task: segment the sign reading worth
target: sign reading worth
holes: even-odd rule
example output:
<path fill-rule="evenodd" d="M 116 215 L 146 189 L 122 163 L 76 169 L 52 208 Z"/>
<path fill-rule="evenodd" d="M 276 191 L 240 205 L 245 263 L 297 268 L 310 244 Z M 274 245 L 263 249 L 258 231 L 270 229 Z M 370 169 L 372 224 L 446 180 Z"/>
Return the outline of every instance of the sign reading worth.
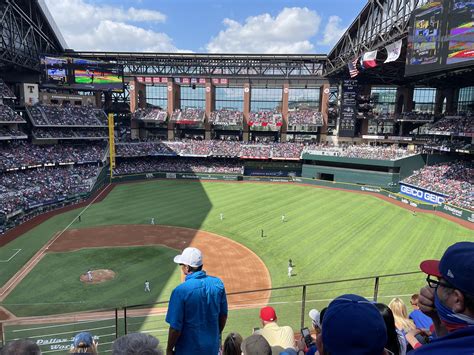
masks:
<path fill-rule="evenodd" d="M 339 129 L 339 136 L 344 137 L 355 137 L 356 119 L 357 115 L 356 98 L 358 88 L 356 80 L 344 80 L 342 86 L 342 99 L 340 112 Z"/>

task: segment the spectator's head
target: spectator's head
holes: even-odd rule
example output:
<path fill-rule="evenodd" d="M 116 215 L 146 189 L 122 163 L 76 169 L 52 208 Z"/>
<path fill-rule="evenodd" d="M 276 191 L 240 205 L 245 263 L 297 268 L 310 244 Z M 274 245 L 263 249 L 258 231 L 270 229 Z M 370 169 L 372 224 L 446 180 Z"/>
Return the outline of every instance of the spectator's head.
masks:
<path fill-rule="evenodd" d="M 112 355 L 162 355 L 163 353 L 159 347 L 159 340 L 152 336 L 148 334 L 142 333 L 131 333 L 118 338 L 114 341 L 112 351 Z"/>
<path fill-rule="evenodd" d="M 312 325 L 317 335 L 321 332 L 321 324 L 320 313 L 319 311 L 315 309 L 311 309 L 309 313 L 309 316 L 312 322 Z"/>
<path fill-rule="evenodd" d="M 27 339 L 21 339 L 17 340 L 7 343 L 0 351 L 0 355 L 15 355 L 19 354 L 30 355 L 42 355 L 39 347 L 34 341 Z"/>
<path fill-rule="evenodd" d="M 418 303 L 419 295 L 420 294 L 414 294 L 411 296 L 410 303 L 415 310 L 419 309 Z"/>
<path fill-rule="evenodd" d="M 93 339 L 92 335 L 88 332 L 81 332 L 76 335 L 73 340 L 73 346 L 71 350 L 70 349 L 70 353 L 80 353 L 97 354 L 97 344 Z"/>
<path fill-rule="evenodd" d="M 262 335 L 258 334 L 254 334 L 244 339 L 241 345 L 241 350 L 243 355 L 272 355 L 272 350 L 268 342 Z"/>
<path fill-rule="evenodd" d="M 392 312 L 395 320 L 396 327 L 401 330 L 408 332 L 408 331 L 416 328 L 412 320 L 409 319 L 408 316 L 407 308 L 403 300 L 397 297 L 392 299 L 388 305 Z"/>
<path fill-rule="evenodd" d="M 386 304 L 376 303 L 375 306 L 379 311 L 383 318 L 387 329 L 387 342 L 385 348 L 397 355 L 400 353 L 400 346 L 396 330 L 395 321 L 393 314 L 391 310 Z"/>
<path fill-rule="evenodd" d="M 192 273 L 198 271 L 202 270 L 203 263 L 202 258 L 202 254 L 200 250 L 196 248 L 192 247 L 188 247 L 183 250 L 182 254 L 178 255 L 174 258 L 174 262 L 180 265 L 184 274 L 187 275 Z"/>
<path fill-rule="evenodd" d="M 435 288 L 435 307 L 441 319 L 449 331 L 450 330 L 465 326 L 474 322 L 474 284 L 473 280 L 474 270 L 474 242 L 459 242 L 449 247 L 440 260 L 425 260 L 420 265 L 421 270 L 428 275 L 427 279 L 429 286 Z"/>
<path fill-rule="evenodd" d="M 387 341 L 387 335 L 385 323 L 381 315 L 375 306 L 366 299 L 360 296 L 352 294 L 347 294 L 338 297 L 330 303 L 325 313 L 322 325 L 322 348 L 318 347 L 320 354 L 325 355 L 371 354 L 376 355 L 384 353 L 384 347 Z"/>
<path fill-rule="evenodd" d="M 260 318 L 262 322 L 263 325 L 268 324 L 266 323 L 276 322 L 277 318 L 276 313 L 274 308 L 269 306 L 265 306 L 267 307 L 263 307 L 260 311 Z"/>
<path fill-rule="evenodd" d="M 231 332 L 226 338 L 223 345 L 223 350 L 222 355 L 241 355 L 241 347 L 243 340 L 241 334 Z"/>

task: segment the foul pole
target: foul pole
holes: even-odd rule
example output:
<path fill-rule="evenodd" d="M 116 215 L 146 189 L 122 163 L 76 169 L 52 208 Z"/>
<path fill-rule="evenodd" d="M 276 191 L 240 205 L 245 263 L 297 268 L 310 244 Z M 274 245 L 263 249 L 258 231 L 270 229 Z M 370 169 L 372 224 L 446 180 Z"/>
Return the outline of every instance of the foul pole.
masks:
<path fill-rule="evenodd" d="M 114 118 L 113 113 L 109 113 L 108 116 L 109 139 L 109 144 L 110 174 L 110 182 L 112 182 L 113 174 L 113 170 L 115 167 L 115 153 L 114 132 Z"/>

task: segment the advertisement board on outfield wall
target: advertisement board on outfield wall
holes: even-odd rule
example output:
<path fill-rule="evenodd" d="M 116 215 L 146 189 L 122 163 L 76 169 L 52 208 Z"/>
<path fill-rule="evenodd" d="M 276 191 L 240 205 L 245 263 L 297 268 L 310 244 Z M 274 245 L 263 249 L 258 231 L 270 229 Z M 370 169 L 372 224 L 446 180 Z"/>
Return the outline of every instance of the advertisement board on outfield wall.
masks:
<path fill-rule="evenodd" d="M 428 190 L 419 187 L 404 183 L 400 183 L 400 193 L 420 201 L 431 204 L 435 204 L 439 205 L 445 202 L 445 201 L 448 196 Z"/>

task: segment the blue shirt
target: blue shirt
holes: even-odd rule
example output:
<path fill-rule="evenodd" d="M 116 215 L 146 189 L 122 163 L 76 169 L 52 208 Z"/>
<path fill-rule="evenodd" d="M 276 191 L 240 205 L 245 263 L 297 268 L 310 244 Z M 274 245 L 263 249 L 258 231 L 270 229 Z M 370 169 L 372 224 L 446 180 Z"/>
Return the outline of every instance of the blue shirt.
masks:
<path fill-rule="evenodd" d="M 218 277 L 207 276 L 205 271 L 197 271 L 186 276 L 185 282 L 176 287 L 171 294 L 168 311 L 166 317 L 166 322 L 174 329 L 181 333 L 175 346 L 175 355 L 211 355 L 218 354 L 220 343 L 219 319 L 221 315 L 227 315 L 228 310 L 227 303 L 226 294 L 223 282 Z"/>
<path fill-rule="evenodd" d="M 430 343 L 410 352 L 411 355 L 423 355 L 427 354 L 432 355 L 445 355 L 449 354 L 464 355 L 472 355 L 474 352 L 474 326 L 470 326 L 465 328 L 454 331 L 443 337 L 437 338 Z"/>
<path fill-rule="evenodd" d="M 430 328 L 433 323 L 431 318 L 427 316 L 421 311 L 417 309 L 410 313 L 409 318 L 413 320 L 417 328 L 424 329 L 430 329 Z"/>

